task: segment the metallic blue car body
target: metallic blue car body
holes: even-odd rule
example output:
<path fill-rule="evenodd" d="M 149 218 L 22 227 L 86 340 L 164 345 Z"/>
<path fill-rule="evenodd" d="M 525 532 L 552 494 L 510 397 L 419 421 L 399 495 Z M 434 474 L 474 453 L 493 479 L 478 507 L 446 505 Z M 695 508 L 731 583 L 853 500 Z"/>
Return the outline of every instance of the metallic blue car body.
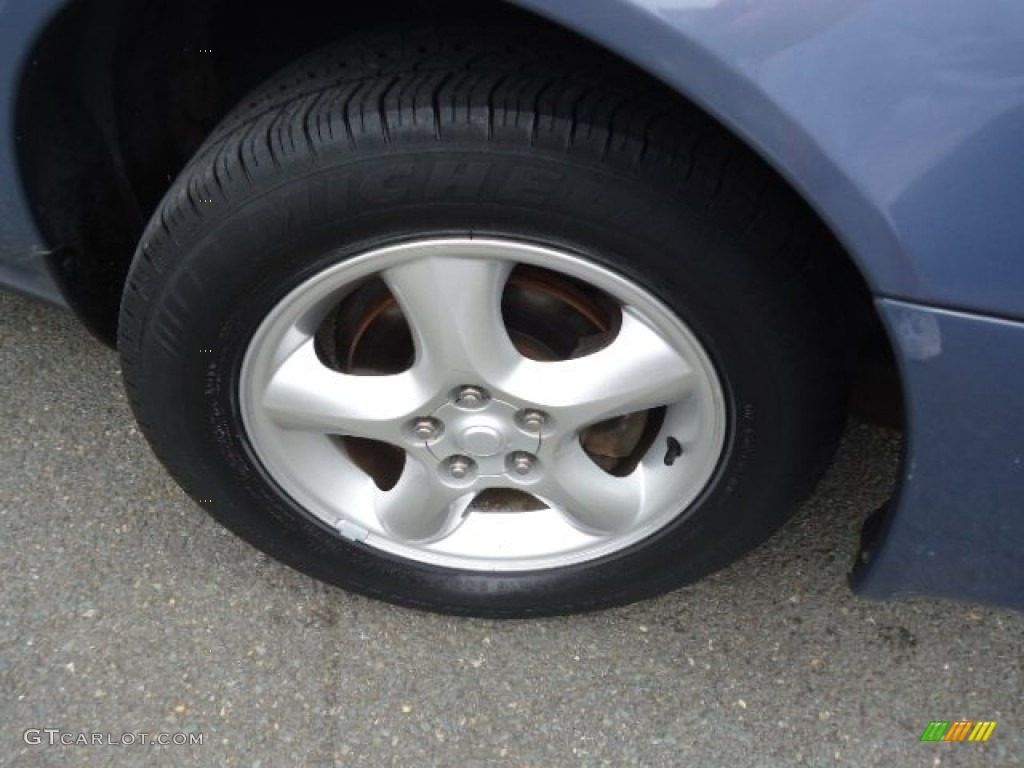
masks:
<path fill-rule="evenodd" d="M 516 0 L 516 4 L 578 32 L 637 64 L 716 116 L 779 170 L 820 214 L 857 264 L 872 291 L 898 357 L 908 413 L 907 447 L 900 486 L 885 518 L 881 536 L 855 569 L 853 585 L 867 595 L 937 594 L 1024 607 L 1024 361 L 1024 33 L 1024 5 L 1015 0 Z M 32 221 L 18 169 L 18 138 L 13 131 L 16 99 L 34 38 L 66 0 L 0 0 L 0 283 L 60 304 L 60 293 L 44 266 L 47 247 Z"/>
<path fill-rule="evenodd" d="M 30 52 L 45 23 L 65 4 L 60 0 L 45 0 L 38 2 L 0 0 L 0 283 L 57 305 L 65 305 L 59 288 L 47 268 L 45 259 L 48 249 L 33 220 L 20 175 L 18 160 L 18 138 L 15 128 L 17 98 L 26 67 L 31 65 Z"/>

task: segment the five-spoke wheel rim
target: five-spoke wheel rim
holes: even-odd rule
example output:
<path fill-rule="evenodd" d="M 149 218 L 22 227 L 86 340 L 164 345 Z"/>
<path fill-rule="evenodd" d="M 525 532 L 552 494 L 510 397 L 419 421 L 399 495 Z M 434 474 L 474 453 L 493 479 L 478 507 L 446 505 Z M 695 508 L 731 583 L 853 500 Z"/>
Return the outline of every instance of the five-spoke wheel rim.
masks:
<path fill-rule="evenodd" d="M 590 561 L 625 549 L 677 521 L 710 482 L 723 451 L 727 414 L 722 387 L 706 351 L 683 322 L 648 291 L 597 264 L 567 252 L 515 240 L 424 239 L 374 250 L 331 266 L 295 288 L 274 307 L 253 335 L 243 361 L 239 386 L 241 412 L 248 439 L 268 475 L 302 508 L 345 538 L 399 557 L 444 567 L 497 572 L 553 568 Z M 528 336 L 511 317 L 509 285 L 528 293 L 565 279 L 564 303 L 588 318 L 603 312 L 613 319 L 569 353 L 532 354 L 533 336 L 546 336 L 544 322 Z M 403 363 L 398 330 L 357 347 L 360 356 L 388 358 L 377 371 L 362 370 L 347 358 L 391 306 L 409 339 L 410 359 Z M 361 458 L 359 445 L 382 446 L 398 459 L 389 480 Z M 340 324 L 343 350 L 327 350 L 339 337 L 323 331 L 330 323 Z M 550 281 L 520 278 L 522 269 L 553 275 Z M 382 300 L 362 298 L 376 285 Z"/>

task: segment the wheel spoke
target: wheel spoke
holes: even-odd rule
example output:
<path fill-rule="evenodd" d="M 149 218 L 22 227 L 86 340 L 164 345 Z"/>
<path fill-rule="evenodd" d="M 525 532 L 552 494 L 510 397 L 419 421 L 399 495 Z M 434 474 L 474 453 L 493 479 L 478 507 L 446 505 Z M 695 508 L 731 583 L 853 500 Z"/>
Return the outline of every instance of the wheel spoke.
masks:
<path fill-rule="evenodd" d="M 638 517 L 644 501 L 644 483 L 639 471 L 625 477 L 613 476 L 598 467 L 586 454 L 577 441 L 573 441 L 556 456 L 542 485 L 541 494 L 556 506 L 573 525 L 589 533 L 612 534 L 628 529 Z"/>
<path fill-rule="evenodd" d="M 320 361 L 311 338 L 285 359 L 270 378 L 262 397 L 263 406 L 279 426 L 291 429 L 299 429 L 397 442 L 402 438 L 402 425 L 426 407 L 429 394 L 412 372 L 385 376 L 358 376 L 339 373 L 328 368 Z"/>
<path fill-rule="evenodd" d="M 695 385 L 694 370 L 656 331 L 628 311 L 623 311 L 621 330 L 611 344 L 590 355 L 560 362 L 537 362 L 524 358 L 505 382 L 506 389 L 522 400 L 536 404 L 562 417 L 563 423 L 578 428 L 616 416 L 678 402 L 688 395 Z"/>
<path fill-rule="evenodd" d="M 465 510 L 474 497 L 472 491 L 447 487 L 438 481 L 432 468 L 425 467 L 421 462 L 409 457 L 397 484 L 390 490 L 380 492 L 376 497 L 375 511 L 379 521 L 388 532 L 400 539 L 410 542 L 420 542 L 440 539 L 454 531 L 462 521 Z"/>
<path fill-rule="evenodd" d="M 474 380 L 489 383 L 519 359 L 505 328 L 501 312 L 502 292 L 512 266 L 509 262 L 485 259 L 431 256 L 386 270 L 384 278 L 400 305 L 412 332 L 417 352 L 417 366 L 427 366 L 435 375 L 449 376 L 461 374 L 460 380 Z"/>

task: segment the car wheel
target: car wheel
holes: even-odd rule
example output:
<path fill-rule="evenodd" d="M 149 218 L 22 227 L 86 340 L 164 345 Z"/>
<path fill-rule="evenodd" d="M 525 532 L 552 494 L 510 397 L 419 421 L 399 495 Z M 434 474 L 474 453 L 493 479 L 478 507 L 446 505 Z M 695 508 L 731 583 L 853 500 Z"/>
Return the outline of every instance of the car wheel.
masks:
<path fill-rule="evenodd" d="M 448 612 L 500 616 L 564 613 L 629 602 L 692 581 L 744 554 L 784 522 L 827 463 L 842 422 L 843 378 L 814 275 L 814 224 L 779 181 L 742 146 L 653 85 L 640 87 L 593 51 L 539 45 L 535 37 L 425 32 L 330 48 L 290 68 L 244 102 L 213 134 L 171 188 L 139 245 L 122 304 L 119 342 L 130 401 L 154 450 L 186 490 L 226 526 L 270 554 L 324 581 L 398 603 Z"/>

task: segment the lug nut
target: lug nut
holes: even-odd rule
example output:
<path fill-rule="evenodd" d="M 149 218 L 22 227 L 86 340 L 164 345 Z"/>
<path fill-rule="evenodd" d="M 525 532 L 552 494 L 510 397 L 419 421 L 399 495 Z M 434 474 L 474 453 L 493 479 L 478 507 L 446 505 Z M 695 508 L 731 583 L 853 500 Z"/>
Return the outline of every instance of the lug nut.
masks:
<path fill-rule="evenodd" d="M 475 409 L 480 407 L 485 403 L 488 398 L 486 391 L 481 388 L 473 386 L 466 386 L 459 389 L 455 398 L 457 405 L 469 409 Z"/>
<path fill-rule="evenodd" d="M 510 459 L 510 465 L 512 470 L 517 474 L 523 476 L 529 474 L 532 470 L 536 461 L 535 457 L 528 453 L 520 452 L 512 455 Z"/>
<path fill-rule="evenodd" d="M 473 460 L 467 457 L 457 455 L 452 457 L 448 461 L 448 471 L 451 476 L 456 479 L 463 479 L 467 477 L 472 470 L 474 466 Z"/>
<path fill-rule="evenodd" d="M 543 428 L 547 420 L 546 416 L 543 412 L 535 410 L 526 410 L 520 412 L 518 418 L 520 426 L 528 432 L 535 433 L 539 433 Z"/>
<path fill-rule="evenodd" d="M 413 433 L 417 438 L 425 442 L 437 437 L 441 430 L 441 425 L 438 420 L 431 418 L 421 418 L 414 421 L 412 428 Z"/>

